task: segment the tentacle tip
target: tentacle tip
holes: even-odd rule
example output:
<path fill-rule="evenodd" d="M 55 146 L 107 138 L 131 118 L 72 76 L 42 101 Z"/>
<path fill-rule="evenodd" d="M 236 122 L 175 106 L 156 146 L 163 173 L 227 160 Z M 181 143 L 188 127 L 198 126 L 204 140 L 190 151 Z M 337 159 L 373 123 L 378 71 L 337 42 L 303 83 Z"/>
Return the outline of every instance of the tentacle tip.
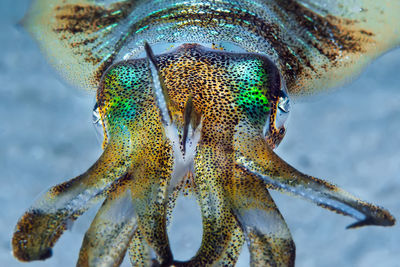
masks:
<path fill-rule="evenodd" d="M 18 247 L 13 246 L 13 253 L 14 257 L 23 262 L 28 262 L 38 260 L 45 260 L 51 257 L 52 255 L 52 250 L 51 248 L 47 248 L 41 251 L 37 251 L 34 249 L 29 249 L 25 247 L 21 246 L 16 246 Z"/>
<path fill-rule="evenodd" d="M 380 218 L 367 217 L 366 219 L 358 221 L 346 227 L 346 229 L 352 229 L 361 227 L 366 226 L 374 225 L 379 226 L 393 226 L 396 222 L 396 220 L 391 214 L 387 213 L 384 217 Z"/>
<path fill-rule="evenodd" d="M 48 247 L 42 248 L 36 244 L 30 244 L 33 243 L 29 239 L 29 233 L 23 232 L 17 230 L 14 234 L 12 239 L 12 243 L 13 253 L 14 257 L 23 262 L 28 262 L 38 260 L 44 260 L 52 256 L 52 249 Z"/>
<path fill-rule="evenodd" d="M 14 257 L 21 261 L 26 262 L 38 260 L 44 260 L 52 256 L 52 247 L 65 229 L 66 223 L 62 220 L 61 220 L 59 215 L 55 214 L 47 214 L 43 213 L 38 210 L 30 210 L 22 216 L 17 225 L 12 238 L 12 245 Z"/>

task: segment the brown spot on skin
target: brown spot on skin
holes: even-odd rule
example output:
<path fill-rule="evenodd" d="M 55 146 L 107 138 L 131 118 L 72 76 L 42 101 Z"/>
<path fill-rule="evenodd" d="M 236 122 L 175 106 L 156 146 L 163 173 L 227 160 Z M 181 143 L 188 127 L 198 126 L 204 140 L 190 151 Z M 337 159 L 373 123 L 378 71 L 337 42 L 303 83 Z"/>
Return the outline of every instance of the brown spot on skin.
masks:
<path fill-rule="evenodd" d="M 360 30 L 360 33 L 364 35 L 373 36 L 375 35 L 371 32 L 364 30 Z"/>

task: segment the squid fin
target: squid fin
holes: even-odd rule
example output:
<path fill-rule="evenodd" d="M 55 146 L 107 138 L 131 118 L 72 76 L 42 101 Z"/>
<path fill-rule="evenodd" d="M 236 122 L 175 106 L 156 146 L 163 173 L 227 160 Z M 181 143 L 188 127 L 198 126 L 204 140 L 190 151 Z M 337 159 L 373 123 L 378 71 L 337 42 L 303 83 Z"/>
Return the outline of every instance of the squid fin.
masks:
<path fill-rule="evenodd" d="M 269 40 L 277 52 L 279 65 L 288 86 L 288 91 L 293 95 L 302 95 L 309 94 L 339 86 L 361 71 L 363 67 L 382 54 L 400 44 L 400 20 L 398 15 L 400 11 L 400 2 L 395 0 L 384 0 L 380 1 L 368 0 L 356 0 L 352 1 L 342 0 L 286 0 L 282 1 L 271 1 L 265 5 L 274 11 L 274 19 L 270 19 L 277 29 L 273 28 L 272 33 Z M 277 41 L 272 36 L 280 35 Z"/>
<path fill-rule="evenodd" d="M 108 4 L 93 0 L 73 0 L 69 1 L 59 0 L 34 0 L 27 14 L 21 22 L 24 26 L 38 42 L 41 48 L 45 53 L 49 61 L 61 75 L 64 79 L 81 88 L 96 91 L 101 77 L 106 68 L 111 65 L 114 59 L 123 47 L 127 37 L 124 33 L 124 27 L 123 22 L 127 20 L 131 12 L 136 6 L 138 1 L 118 1 Z"/>

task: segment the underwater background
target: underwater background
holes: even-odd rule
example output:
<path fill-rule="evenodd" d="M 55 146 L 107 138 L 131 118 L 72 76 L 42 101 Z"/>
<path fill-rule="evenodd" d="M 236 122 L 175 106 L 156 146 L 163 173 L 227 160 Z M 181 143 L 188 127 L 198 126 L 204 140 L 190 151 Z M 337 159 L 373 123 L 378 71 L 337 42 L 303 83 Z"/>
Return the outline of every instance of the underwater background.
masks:
<path fill-rule="evenodd" d="M 51 186 L 72 178 L 88 169 L 101 153 L 100 144 L 91 121 L 94 95 L 71 87 L 60 79 L 56 72 L 47 64 L 37 45 L 23 29 L 17 25 L 29 5 L 29 0 L 0 0 L 0 266 L 75 266 L 84 234 L 95 214 L 97 206 L 77 220 L 70 231 L 65 232 L 53 250 L 54 256 L 47 261 L 22 264 L 12 257 L 10 240 L 17 220 L 33 202 L 36 196 Z M 330 181 L 364 200 L 385 207 L 400 221 L 400 48 L 386 54 L 374 62 L 353 82 L 337 90 L 308 98 L 294 100 L 287 135 L 277 150 L 278 155 L 303 172 Z M 378 266 L 389 267 L 400 266 L 400 226 L 388 227 L 368 227 L 346 231 L 346 226 L 354 222 L 352 218 L 335 214 L 302 200 L 276 192 L 271 192 L 291 230 L 297 248 L 296 265 L 301 267 L 326 266 Z M 183 260 L 194 255 L 201 242 L 201 219 L 195 200 L 189 197 L 180 197 L 174 213 L 174 220 L 170 230 L 170 240 L 175 258 Z M 237 266 L 248 266 L 248 253 L 245 247 Z M 126 258 L 122 266 L 131 266 Z"/>

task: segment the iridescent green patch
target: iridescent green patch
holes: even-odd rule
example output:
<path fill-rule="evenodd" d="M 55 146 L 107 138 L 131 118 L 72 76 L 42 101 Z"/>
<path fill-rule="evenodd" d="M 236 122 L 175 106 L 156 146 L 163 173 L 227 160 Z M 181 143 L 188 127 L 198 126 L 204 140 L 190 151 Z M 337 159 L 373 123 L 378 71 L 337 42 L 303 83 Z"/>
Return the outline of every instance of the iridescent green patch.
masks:
<path fill-rule="evenodd" d="M 259 59 L 247 59 L 240 62 L 235 63 L 232 69 L 233 75 L 236 79 L 232 82 L 234 87 L 238 91 L 237 98 L 237 104 L 243 111 L 247 113 L 248 117 L 256 121 L 262 120 L 263 122 L 270 110 L 270 102 L 267 96 L 269 88 L 268 86 L 269 76 L 263 66 L 263 62 Z"/>

